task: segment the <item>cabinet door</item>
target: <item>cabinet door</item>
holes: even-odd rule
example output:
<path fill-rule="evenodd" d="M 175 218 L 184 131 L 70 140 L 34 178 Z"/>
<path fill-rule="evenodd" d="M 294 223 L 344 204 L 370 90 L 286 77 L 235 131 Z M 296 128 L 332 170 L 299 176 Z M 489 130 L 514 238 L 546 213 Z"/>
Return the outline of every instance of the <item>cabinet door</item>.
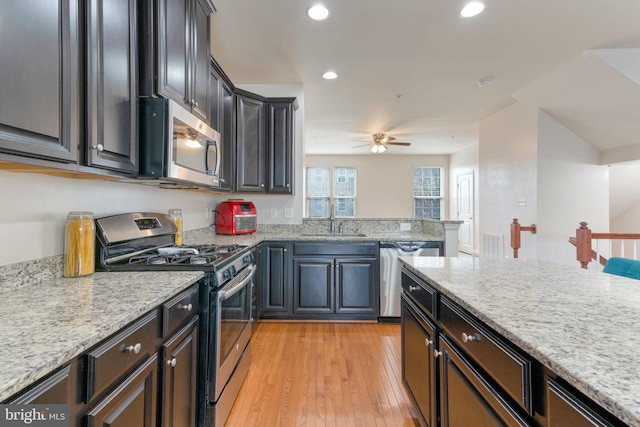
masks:
<path fill-rule="evenodd" d="M 377 280 L 378 274 L 378 264 L 375 259 L 341 258 L 336 259 L 336 292 L 337 296 L 336 307 L 336 313 L 367 313 L 377 318 L 379 302 L 378 295 L 379 285 Z"/>
<path fill-rule="evenodd" d="M 138 170 L 137 159 L 137 119 L 138 115 L 137 100 L 138 95 L 137 48 L 136 24 L 137 20 L 136 0 L 90 0 L 88 4 L 87 32 L 88 36 L 87 51 L 87 127 L 88 135 L 86 151 L 87 165 L 137 174 Z"/>
<path fill-rule="evenodd" d="M 79 0 L 44 1 L 38 0 L 2 0 L 0 4 L 0 50 L 4 59 L 0 65 L 0 151 L 7 153 L 74 163 L 78 162 L 78 148 L 81 130 L 81 95 L 79 28 Z"/>
<path fill-rule="evenodd" d="M 293 194 L 293 170 L 294 126 L 294 112 L 292 103 L 287 102 L 267 103 L 267 144 L 268 148 L 267 159 L 267 170 L 268 182 L 267 191 L 270 193 Z"/>
<path fill-rule="evenodd" d="M 262 101 L 256 100 L 245 96 L 239 95 L 237 98 L 237 107 L 236 124 L 237 130 L 236 151 L 236 190 L 241 191 L 264 192 L 264 159 L 265 155 L 264 138 L 264 105 Z"/>
<path fill-rule="evenodd" d="M 47 378 L 39 382 L 33 388 L 17 397 L 10 400 L 8 404 L 65 404 L 69 405 L 72 403 L 71 392 L 71 364 L 64 367 Z"/>
<path fill-rule="evenodd" d="M 199 0 L 193 0 L 192 34 L 191 71 L 191 100 L 192 112 L 206 122 L 209 122 L 209 89 L 210 69 L 209 32 L 209 12 Z"/>
<path fill-rule="evenodd" d="M 294 269 L 293 292 L 294 297 L 293 314 L 329 314 L 334 312 L 334 262 L 333 258 L 293 258 Z"/>
<path fill-rule="evenodd" d="M 261 311 L 263 316 L 270 317 L 276 317 L 279 315 L 291 315 L 291 280 L 290 273 L 292 269 L 291 264 L 291 244 L 287 243 L 269 243 L 261 247 L 260 260 L 258 264 L 261 270 L 259 286 L 261 290 Z"/>
<path fill-rule="evenodd" d="M 522 426 L 529 426 L 528 422 L 521 417 L 505 400 L 499 393 L 448 340 L 441 335 L 439 342 L 440 350 L 437 354 L 440 361 L 440 410 L 442 427 L 456 427 L 479 426 L 487 427 Z"/>
<path fill-rule="evenodd" d="M 576 427 L 611 427 L 616 424 L 607 421 L 594 410 L 595 405 L 586 403 L 587 401 L 571 391 L 552 378 L 547 378 L 547 392 L 548 426 L 553 427 L 561 427 L 565 426 Z"/>
<path fill-rule="evenodd" d="M 191 27 L 189 21 L 191 15 L 190 10 L 193 0 L 158 0 L 158 6 L 157 15 L 158 19 L 157 34 L 158 53 L 157 76 L 157 92 L 165 97 L 172 99 L 183 104 L 186 108 L 190 109 L 189 84 L 190 66 L 190 31 Z"/>
<path fill-rule="evenodd" d="M 157 356 L 154 354 L 142 365 L 130 375 L 116 388 L 86 414 L 86 427 L 108 426 L 113 427 L 155 427 L 157 416 Z"/>
<path fill-rule="evenodd" d="M 209 83 L 209 123 L 211 127 L 222 134 L 221 129 L 222 105 L 223 101 L 222 96 L 222 78 L 215 69 L 211 67 Z"/>
<path fill-rule="evenodd" d="M 198 320 L 196 316 L 187 326 L 177 333 L 164 344 L 161 351 L 163 355 L 162 364 L 162 422 L 162 427 L 196 427 L 196 388 L 198 328 Z"/>
<path fill-rule="evenodd" d="M 234 178 L 236 162 L 236 149 L 235 145 L 236 137 L 236 99 L 232 89 L 224 82 L 222 82 L 221 89 L 221 102 L 220 131 L 222 142 L 222 157 L 220 175 L 220 189 L 227 190 L 232 190 L 234 187 Z"/>
<path fill-rule="evenodd" d="M 401 300 L 402 308 L 401 322 L 402 360 L 402 381 L 423 425 L 430 427 L 437 427 L 437 402 L 436 363 L 433 351 L 436 347 L 436 328 L 422 315 L 403 296 Z"/>

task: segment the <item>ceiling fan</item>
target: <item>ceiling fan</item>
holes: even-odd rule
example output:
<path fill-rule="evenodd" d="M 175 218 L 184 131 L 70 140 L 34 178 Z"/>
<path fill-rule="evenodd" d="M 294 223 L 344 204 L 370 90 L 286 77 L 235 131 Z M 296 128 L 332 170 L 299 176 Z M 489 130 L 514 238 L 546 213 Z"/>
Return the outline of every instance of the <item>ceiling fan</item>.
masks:
<path fill-rule="evenodd" d="M 410 142 L 395 142 L 396 138 L 385 134 L 386 133 L 375 133 L 372 135 L 373 139 L 372 143 L 355 146 L 352 148 L 357 148 L 371 145 L 371 151 L 374 153 L 384 153 L 387 149 L 387 145 L 411 146 Z"/>

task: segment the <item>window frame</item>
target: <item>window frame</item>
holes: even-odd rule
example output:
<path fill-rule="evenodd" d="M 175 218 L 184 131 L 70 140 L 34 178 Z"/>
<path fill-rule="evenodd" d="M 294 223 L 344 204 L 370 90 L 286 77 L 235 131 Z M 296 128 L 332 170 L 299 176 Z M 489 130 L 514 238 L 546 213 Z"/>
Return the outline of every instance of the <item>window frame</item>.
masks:
<path fill-rule="evenodd" d="M 412 190 L 413 208 L 413 217 L 417 219 L 441 220 L 444 214 L 445 204 L 445 187 L 444 176 L 445 168 L 441 166 L 413 166 L 413 186 Z M 415 185 L 416 169 L 439 169 L 439 196 L 416 196 Z M 417 200 L 439 200 L 439 211 L 438 218 L 430 218 L 421 216 L 417 216 L 416 207 Z M 433 191 L 433 189 L 429 189 L 422 187 L 423 192 L 427 192 L 424 190 L 429 190 Z"/>
<path fill-rule="evenodd" d="M 329 219 L 333 213 L 333 218 L 357 218 L 357 168 L 352 166 L 307 166 L 305 172 L 306 183 L 305 184 L 305 217 L 312 219 Z M 329 186 L 329 196 L 309 196 L 309 169 L 329 169 Z M 353 170 L 354 176 L 353 191 L 353 195 L 336 195 L 336 184 L 338 177 L 335 171 L 339 169 L 348 169 Z M 328 203 L 327 216 L 310 216 L 310 200 L 328 199 Z M 341 200 L 353 200 L 353 216 L 343 215 L 336 214 L 341 210 L 336 207 Z"/>

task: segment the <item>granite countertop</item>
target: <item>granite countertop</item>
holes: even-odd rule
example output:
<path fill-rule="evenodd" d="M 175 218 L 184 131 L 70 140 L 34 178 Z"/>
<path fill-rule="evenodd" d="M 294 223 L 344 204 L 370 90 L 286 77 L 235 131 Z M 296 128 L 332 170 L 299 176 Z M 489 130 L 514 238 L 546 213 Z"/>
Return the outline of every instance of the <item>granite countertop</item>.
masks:
<path fill-rule="evenodd" d="M 640 281 L 593 271 L 536 260 L 476 258 L 407 258 L 399 258 L 407 268 L 467 310 L 620 419 L 632 426 L 640 426 L 640 341 L 635 336 L 640 320 Z"/>
<path fill-rule="evenodd" d="M 0 372 L 0 401 L 4 400 L 109 336 L 150 310 L 187 288 L 203 276 L 203 272 L 111 272 L 70 279 L 57 279 L 45 284 L 26 285 L 0 293 L 0 334 L 2 341 L 0 348 L 0 358 L 2 365 Z"/>

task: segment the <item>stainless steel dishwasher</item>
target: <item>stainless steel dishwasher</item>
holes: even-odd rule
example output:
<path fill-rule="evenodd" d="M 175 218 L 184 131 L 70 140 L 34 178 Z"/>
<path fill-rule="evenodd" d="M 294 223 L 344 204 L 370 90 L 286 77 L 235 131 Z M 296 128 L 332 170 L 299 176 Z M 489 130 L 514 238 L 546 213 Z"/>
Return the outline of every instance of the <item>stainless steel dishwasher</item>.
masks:
<path fill-rule="evenodd" d="M 385 241 L 380 243 L 380 314 L 379 316 L 381 321 L 395 321 L 400 318 L 401 308 L 400 304 L 401 284 L 401 268 L 397 257 L 438 256 L 443 256 L 444 252 L 443 242 L 439 241 L 412 242 L 408 241 L 397 241 L 393 242 Z"/>

